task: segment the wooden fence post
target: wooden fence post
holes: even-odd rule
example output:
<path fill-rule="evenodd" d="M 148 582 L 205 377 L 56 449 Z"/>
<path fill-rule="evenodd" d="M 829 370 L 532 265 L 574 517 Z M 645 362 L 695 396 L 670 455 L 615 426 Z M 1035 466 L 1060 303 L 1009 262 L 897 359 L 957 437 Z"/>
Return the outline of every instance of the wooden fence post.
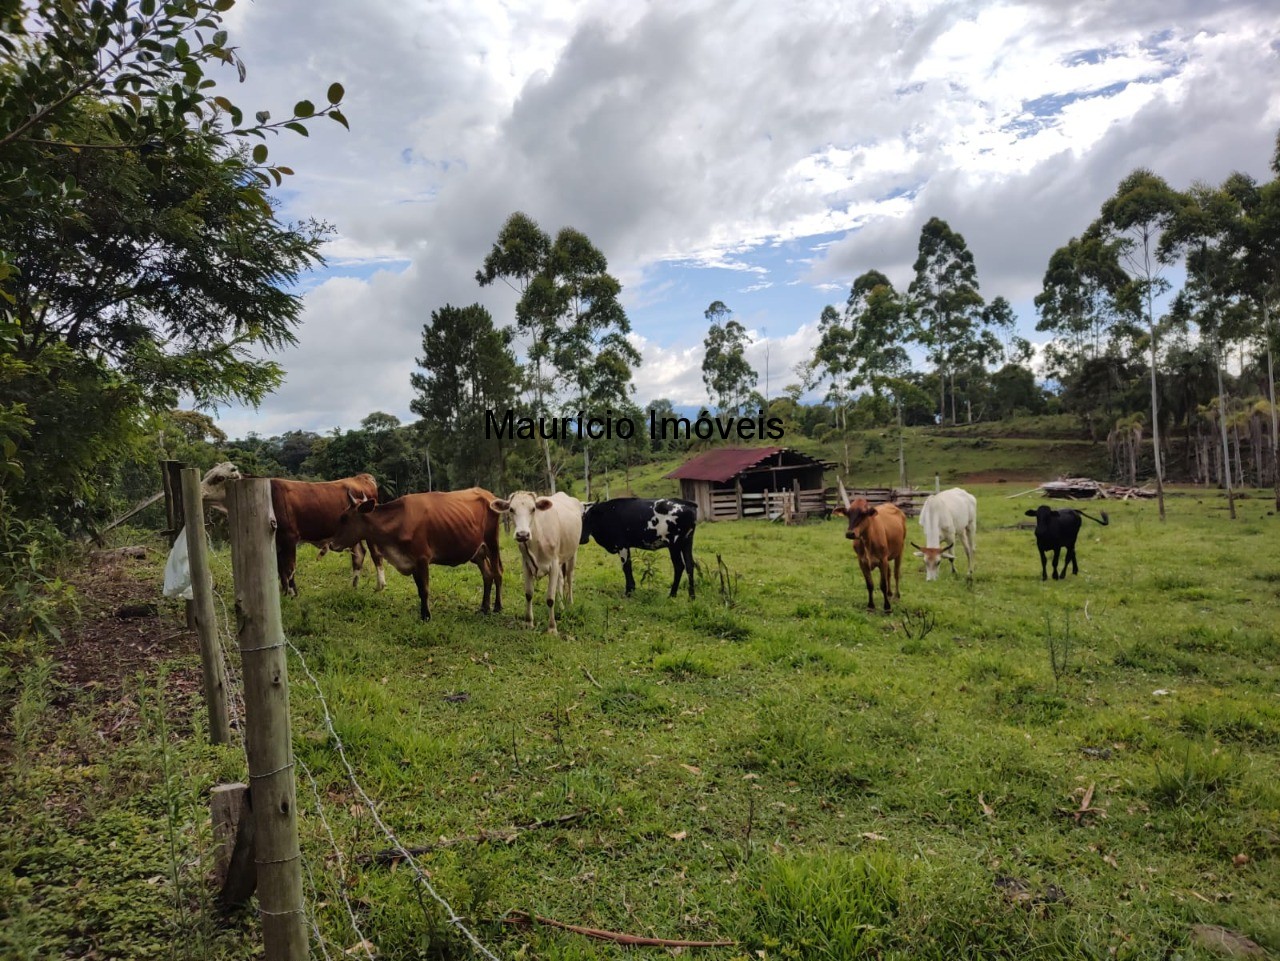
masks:
<path fill-rule="evenodd" d="M 745 515 L 743 509 L 743 488 L 740 479 L 735 479 L 735 491 L 737 515 L 736 519 L 743 519 Z"/>
<path fill-rule="evenodd" d="M 184 468 L 181 472 L 181 486 L 193 596 L 190 609 L 200 645 L 204 691 L 209 715 L 209 735 L 212 744 L 226 744 L 230 742 L 227 702 L 227 686 L 214 609 L 212 584 L 204 526 L 200 472 L 195 468 Z"/>
<path fill-rule="evenodd" d="M 270 961 L 307 961 L 309 950 L 303 896 L 289 708 L 286 644 L 282 627 L 274 546 L 275 526 L 268 478 L 249 478 L 227 483 L 239 649 L 241 654 L 245 708 L 245 738 L 254 826 L 258 893 L 265 957 Z"/>

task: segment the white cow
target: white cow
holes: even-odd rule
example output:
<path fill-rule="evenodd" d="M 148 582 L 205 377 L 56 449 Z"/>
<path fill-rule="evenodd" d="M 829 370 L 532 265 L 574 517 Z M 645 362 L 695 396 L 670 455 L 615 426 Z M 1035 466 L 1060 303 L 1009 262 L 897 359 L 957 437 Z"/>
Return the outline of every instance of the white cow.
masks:
<path fill-rule="evenodd" d="M 566 603 L 572 604 L 574 567 L 582 529 L 583 506 L 581 501 L 560 491 L 549 497 L 540 497 L 528 491 L 519 491 L 504 499 L 490 501 L 490 509 L 497 513 L 510 513 L 513 519 L 514 535 L 522 557 L 526 603 L 526 625 L 533 628 L 532 597 L 537 580 L 545 575 L 548 579 L 547 600 L 549 616 L 548 633 L 558 634 L 555 611 L 555 598 L 563 592 Z"/>
<path fill-rule="evenodd" d="M 925 558 L 926 581 L 936 580 L 941 559 L 950 561 L 952 573 L 956 573 L 954 553 L 950 551 L 957 539 L 961 542 L 968 560 L 968 578 L 972 579 L 976 536 L 977 513 L 976 498 L 958 486 L 930 496 L 924 503 L 918 519 L 925 535 L 926 546 L 922 547 L 912 542 L 916 556 Z"/>

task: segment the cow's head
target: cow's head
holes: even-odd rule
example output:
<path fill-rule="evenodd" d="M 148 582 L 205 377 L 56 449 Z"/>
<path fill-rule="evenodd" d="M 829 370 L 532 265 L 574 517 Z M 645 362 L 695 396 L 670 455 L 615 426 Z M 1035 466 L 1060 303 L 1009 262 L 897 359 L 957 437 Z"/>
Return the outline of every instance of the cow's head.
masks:
<path fill-rule="evenodd" d="M 347 493 L 349 504 L 348 508 L 338 517 L 335 535 L 328 540 L 328 548 L 336 551 L 349 550 L 358 542 L 364 539 L 368 522 L 367 517 L 377 506 L 376 499 L 356 494 L 348 489 Z"/>
<path fill-rule="evenodd" d="M 490 510 L 500 514 L 507 513 L 512 514 L 515 540 L 519 543 L 526 543 L 530 540 L 532 524 L 536 512 L 550 510 L 554 505 L 554 501 L 548 497 L 540 497 L 530 491 L 519 491 L 512 494 L 506 499 L 494 499 L 489 503 Z"/>
<path fill-rule="evenodd" d="M 226 483 L 231 480 L 240 480 L 243 476 L 236 465 L 231 462 L 222 462 L 209 469 L 202 479 L 201 488 L 202 499 L 205 504 L 226 513 Z"/>
<path fill-rule="evenodd" d="M 595 505 L 595 502 L 584 504 L 582 518 L 582 527 L 579 544 L 584 545 L 588 543 L 592 532 L 590 512 Z"/>
<path fill-rule="evenodd" d="M 866 498 L 860 497 L 842 507 L 837 507 L 833 510 L 833 514 L 847 517 L 848 524 L 845 534 L 847 539 L 857 540 L 861 531 L 868 519 L 877 513 L 877 508 L 870 505 Z"/>
<path fill-rule="evenodd" d="M 949 542 L 937 548 L 920 547 L 912 541 L 915 556 L 924 558 L 925 562 L 926 581 L 931 581 L 937 578 L 941 560 L 955 561 L 954 554 L 950 552 L 954 542 Z"/>
<path fill-rule="evenodd" d="M 1029 509 L 1025 511 L 1025 515 L 1036 518 L 1036 527 L 1037 531 L 1043 531 L 1047 529 L 1054 519 L 1058 512 L 1047 505 L 1041 505 L 1034 509 Z"/>

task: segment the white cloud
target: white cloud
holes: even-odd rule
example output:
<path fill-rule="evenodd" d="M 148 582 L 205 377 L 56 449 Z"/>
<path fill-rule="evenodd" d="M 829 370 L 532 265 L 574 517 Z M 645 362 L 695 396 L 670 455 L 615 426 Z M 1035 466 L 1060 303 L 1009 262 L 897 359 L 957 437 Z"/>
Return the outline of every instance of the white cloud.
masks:
<path fill-rule="evenodd" d="M 1084 227 L 1119 180 L 1135 166 L 1151 166 L 1177 186 L 1242 168 L 1263 175 L 1280 117 L 1277 21 L 1266 3 L 1181 0 L 1075 5 L 1044 2 L 737 4 L 496 3 L 369 0 L 358 10 L 336 0 L 275 0 L 235 6 L 228 24 L 250 70 L 247 85 L 226 92 L 249 111 L 267 106 L 279 118 L 301 96 L 319 97 L 332 79 L 345 83 L 351 132 L 319 120 L 308 139 L 286 136 L 271 142 L 272 157 L 300 171 L 288 185 L 286 214 L 328 220 L 339 232 L 327 251 L 333 266 L 360 276 L 323 280 L 308 291 L 299 348 L 280 356 L 290 379 L 256 416 L 228 411 L 222 421 L 231 433 L 351 425 L 376 408 L 408 418 L 409 374 L 429 312 L 447 303 L 484 302 L 500 322 L 510 322 L 514 297 L 505 287 L 477 288 L 473 276 L 507 214 L 524 209 L 549 231 L 576 225 L 600 247 L 626 288 L 628 308 L 646 357 L 637 395 L 697 404 L 704 399 L 694 334 L 657 335 L 657 315 L 702 316 L 705 289 L 673 278 L 670 269 L 736 272 L 722 293 L 769 306 L 740 312 L 771 331 L 779 351 L 802 350 L 805 319 L 870 266 L 906 285 L 920 226 L 932 214 L 945 217 L 973 248 L 985 293 L 1024 303 L 1035 293 L 1050 252 Z M 768 260 L 773 245 L 813 238 L 810 262 Z"/>

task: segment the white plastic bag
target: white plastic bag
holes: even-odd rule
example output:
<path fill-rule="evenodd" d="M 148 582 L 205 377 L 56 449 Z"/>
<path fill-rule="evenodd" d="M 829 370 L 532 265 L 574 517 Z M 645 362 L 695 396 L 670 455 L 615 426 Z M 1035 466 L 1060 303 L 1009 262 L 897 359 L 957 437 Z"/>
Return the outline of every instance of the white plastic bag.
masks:
<path fill-rule="evenodd" d="M 192 581 L 188 555 L 187 532 L 185 527 L 178 535 L 168 556 L 164 573 L 163 596 L 168 597 L 180 597 L 186 600 L 193 600 Z"/>

